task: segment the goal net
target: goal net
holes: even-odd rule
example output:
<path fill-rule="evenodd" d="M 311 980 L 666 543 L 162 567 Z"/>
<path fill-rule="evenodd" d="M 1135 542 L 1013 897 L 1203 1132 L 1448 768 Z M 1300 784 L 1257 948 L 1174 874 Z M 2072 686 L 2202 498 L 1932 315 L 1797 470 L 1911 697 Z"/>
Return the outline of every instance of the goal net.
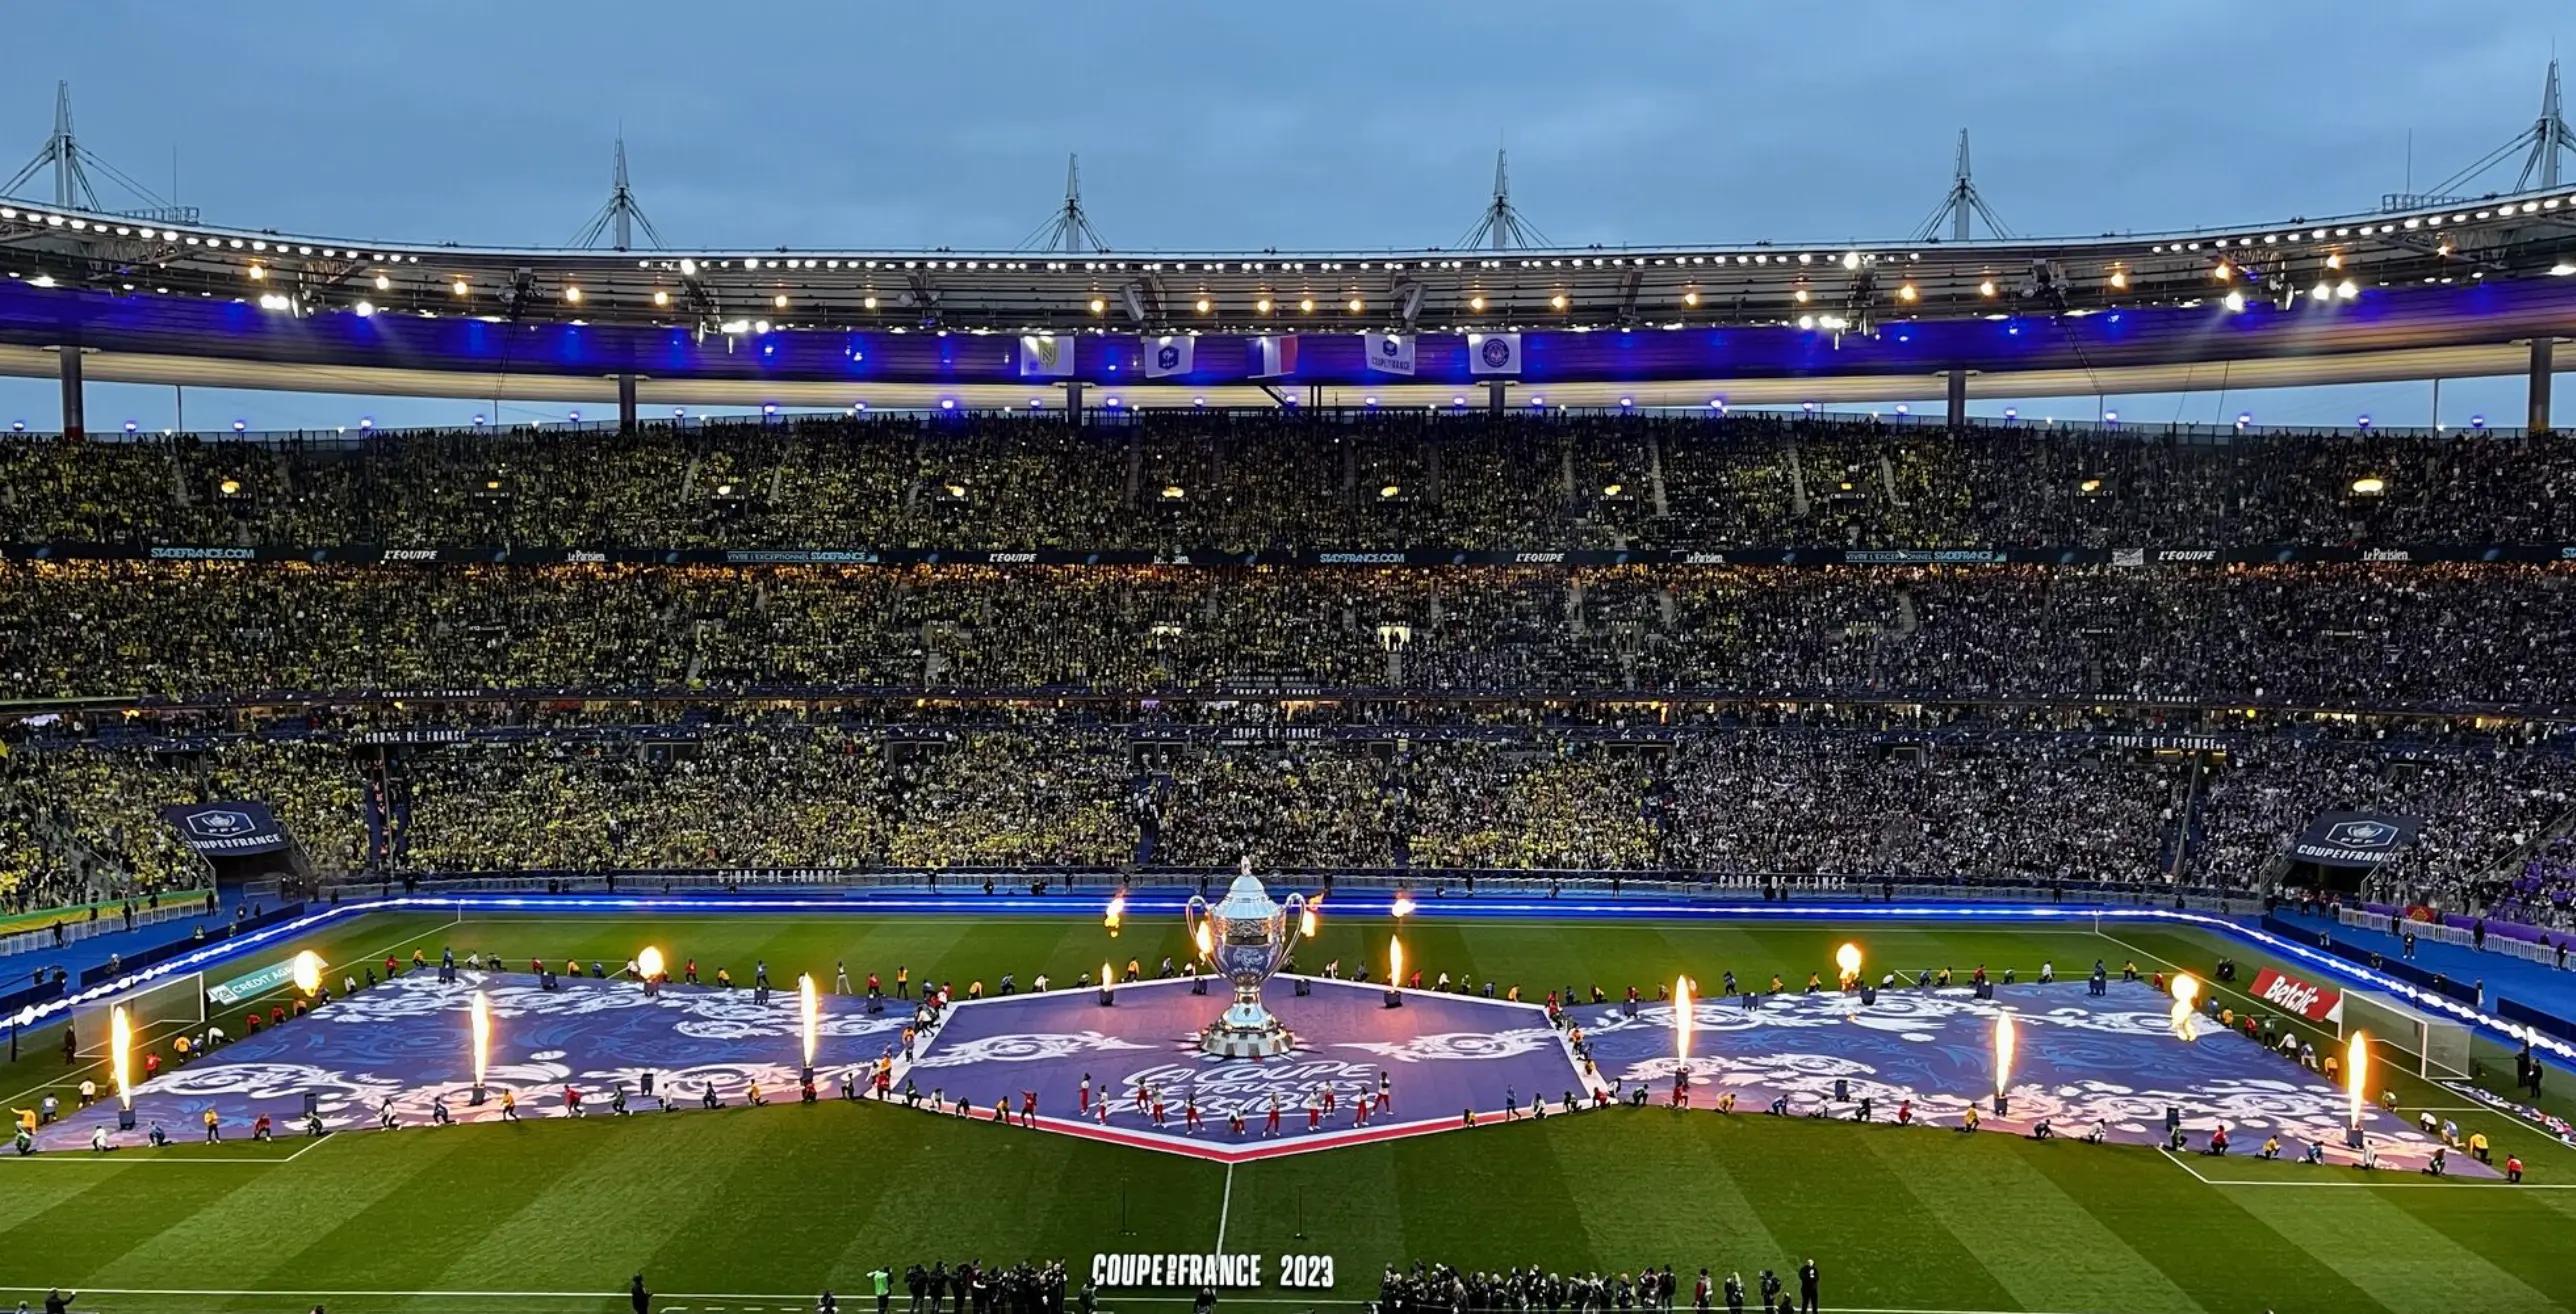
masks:
<path fill-rule="evenodd" d="M 175 973 L 139 987 L 76 1006 L 71 1023 L 78 1055 L 105 1056 L 111 1047 L 113 1009 L 125 1007 L 137 1051 L 200 1026 L 206 1021 L 204 975 L 200 973 Z"/>
<path fill-rule="evenodd" d="M 2384 993 L 2356 989 L 2343 992 L 2338 1037 L 2348 1040 L 2355 1031 L 2365 1032 L 2385 1063 L 2393 1056 L 2410 1061 L 2399 1064 L 2428 1079 L 2467 1080 L 2471 1070 L 2471 1033 L 2466 1024 L 2422 1011 Z"/>

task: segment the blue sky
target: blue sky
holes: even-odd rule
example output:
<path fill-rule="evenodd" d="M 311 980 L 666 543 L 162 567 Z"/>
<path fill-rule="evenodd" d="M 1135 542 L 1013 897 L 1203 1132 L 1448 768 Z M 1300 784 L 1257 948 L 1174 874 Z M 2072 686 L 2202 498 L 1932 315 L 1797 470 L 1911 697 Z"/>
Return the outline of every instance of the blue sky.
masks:
<path fill-rule="evenodd" d="M 2091 233 L 2355 212 L 2406 186 L 2427 187 L 2531 123 L 2547 57 L 2576 14 L 2553 6 L 2171 0 L 2158 4 L 1820 2 L 1791 7 L 1713 3 L 1250 6 L 1184 3 L 895 5 L 777 0 L 736 7 L 475 0 L 193 4 L 91 0 L 33 8 L 12 25 L 11 80 L 0 86 L 0 179 L 36 150 L 50 122 L 54 79 L 70 79 L 83 144 L 164 193 L 201 208 L 209 221 L 323 235 L 525 244 L 568 242 L 605 197 L 611 143 L 623 128 L 641 201 L 666 239 L 690 245 L 1014 246 L 1058 203 L 1066 153 L 1081 153 L 1087 204 L 1103 237 L 1118 248 L 1446 246 L 1472 227 L 1504 145 L 1523 213 L 1558 243 L 1873 238 L 1910 232 L 1941 198 L 1958 129 L 1973 133 L 1979 188 L 2021 234 Z M 2422 424 L 2432 390 L 2414 384 L 2251 395 L 2119 399 L 2129 418 L 2215 420 L 2250 407 L 2266 422 Z M 256 428 L 462 422 L 489 403 L 212 394 L 190 393 L 190 415 L 245 414 Z M 2446 383 L 2442 419 L 2519 422 L 2520 381 Z M 92 425 L 169 422 L 170 389 L 92 385 Z M 58 400 L 51 380 L 0 380 L 0 416 L 52 428 Z M 2037 405 L 2089 415 L 2091 398 Z"/>

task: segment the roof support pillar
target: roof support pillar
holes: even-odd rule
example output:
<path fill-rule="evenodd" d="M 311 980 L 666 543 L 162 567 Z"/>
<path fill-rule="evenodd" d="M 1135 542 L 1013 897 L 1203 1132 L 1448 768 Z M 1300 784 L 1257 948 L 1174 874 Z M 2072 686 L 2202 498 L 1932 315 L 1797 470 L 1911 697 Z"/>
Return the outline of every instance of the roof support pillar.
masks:
<path fill-rule="evenodd" d="M 85 404 L 81 350 L 78 346 L 66 345 L 58 349 L 61 392 L 61 431 L 65 436 L 77 437 L 85 434 Z"/>
<path fill-rule="evenodd" d="M 1506 384 L 1501 381 L 1491 381 L 1486 384 L 1487 394 L 1487 411 L 1489 416 L 1501 416 L 1505 409 Z"/>
<path fill-rule="evenodd" d="M 618 428 L 621 433 L 634 433 L 639 427 L 638 387 L 637 377 L 631 374 L 616 375 Z"/>
<path fill-rule="evenodd" d="M 1085 414 L 1084 396 L 1085 386 L 1082 381 L 1068 381 L 1065 386 L 1065 404 L 1070 423 L 1077 428 L 1084 427 L 1087 422 Z"/>
<path fill-rule="evenodd" d="M 1967 372 L 1963 369 L 1953 369 L 1946 374 L 1946 424 L 1953 430 L 1963 428 L 1967 421 Z"/>
<path fill-rule="evenodd" d="M 2528 431 L 2534 434 L 2551 430 L 2551 392 L 2554 367 L 2554 338 L 2538 338 L 2531 343 L 2529 382 L 2529 407 L 2527 423 Z"/>

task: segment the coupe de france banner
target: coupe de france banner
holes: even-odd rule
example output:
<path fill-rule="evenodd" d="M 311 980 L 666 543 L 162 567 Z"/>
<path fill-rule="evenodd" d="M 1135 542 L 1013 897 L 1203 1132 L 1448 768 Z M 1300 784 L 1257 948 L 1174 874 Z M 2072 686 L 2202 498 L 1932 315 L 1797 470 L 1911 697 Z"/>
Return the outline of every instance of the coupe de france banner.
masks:
<path fill-rule="evenodd" d="M 1193 368 L 1195 339 L 1185 335 L 1166 335 L 1144 342 L 1144 371 L 1149 378 L 1158 378 L 1187 373 Z"/>
<path fill-rule="evenodd" d="M 268 805 L 262 802 L 229 801 L 166 806 L 161 809 L 162 819 L 176 830 L 183 842 L 198 852 L 212 854 L 256 854 L 282 849 L 288 844 L 285 832 Z"/>
<path fill-rule="evenodd" d="M 2376 812 L 2333 811 L 2319 814 L 2291 846 L 2291 857 L 2321 865 L 2373 869 L 2389 861 L 2413 839 L 2418 825 L 2415 818 Z"/>
<path fill-rule="evenodd" d="M 1521 373 L 1522 361 L 1521 335 L 1517 333 L 1469 334 L 1468 339 L 1471 373 L 1477 375 L 1517 375 Z"/>
<path fill-rule="evenodd" d="M 1416 341 L 1412 335 L 1377 332 L 1363 334 L 1368 368 L 1375 371 L 1410 376 L 1416 373 Z"/>
<path fill-rule="evenodd" d="M 1073 374 L 1075 339 L 1069 336 L 1046 335 L 1023 335 L 1019 340 L 1019 373 L 1025 377 L 1069 377 Z"/>

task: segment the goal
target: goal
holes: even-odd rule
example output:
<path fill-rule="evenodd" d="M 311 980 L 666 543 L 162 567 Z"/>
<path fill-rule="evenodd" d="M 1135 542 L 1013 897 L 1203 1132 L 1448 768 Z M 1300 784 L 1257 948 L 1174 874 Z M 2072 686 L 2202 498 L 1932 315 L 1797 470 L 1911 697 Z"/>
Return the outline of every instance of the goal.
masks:
<path fill-rule="evenodd" d="M 2343 992 L 2338 1037 L 2347 1040 L 2357 1031 L 2366 1033 L 2383 1056 L 2393 1053 L 2413 1060 L 2401 1065 L 2428 1079 L 2467 1080 L 2471 1071 L 2471 1030 L 2463 1023 L 2417 1009 L 2385 993 L 2356 989 Z"/>
<path fill-rule="evenodd" d="M 199 1027 L 207 1021 L 204 973 L 174 973 L 137 987 L 76 1006 L 71 1025 L 78 1055 L 105 1056 L 111 1047 L 113 1010 L 120 1005 L 126 1009 L 134 1043 L 139 1048 Z"/>

